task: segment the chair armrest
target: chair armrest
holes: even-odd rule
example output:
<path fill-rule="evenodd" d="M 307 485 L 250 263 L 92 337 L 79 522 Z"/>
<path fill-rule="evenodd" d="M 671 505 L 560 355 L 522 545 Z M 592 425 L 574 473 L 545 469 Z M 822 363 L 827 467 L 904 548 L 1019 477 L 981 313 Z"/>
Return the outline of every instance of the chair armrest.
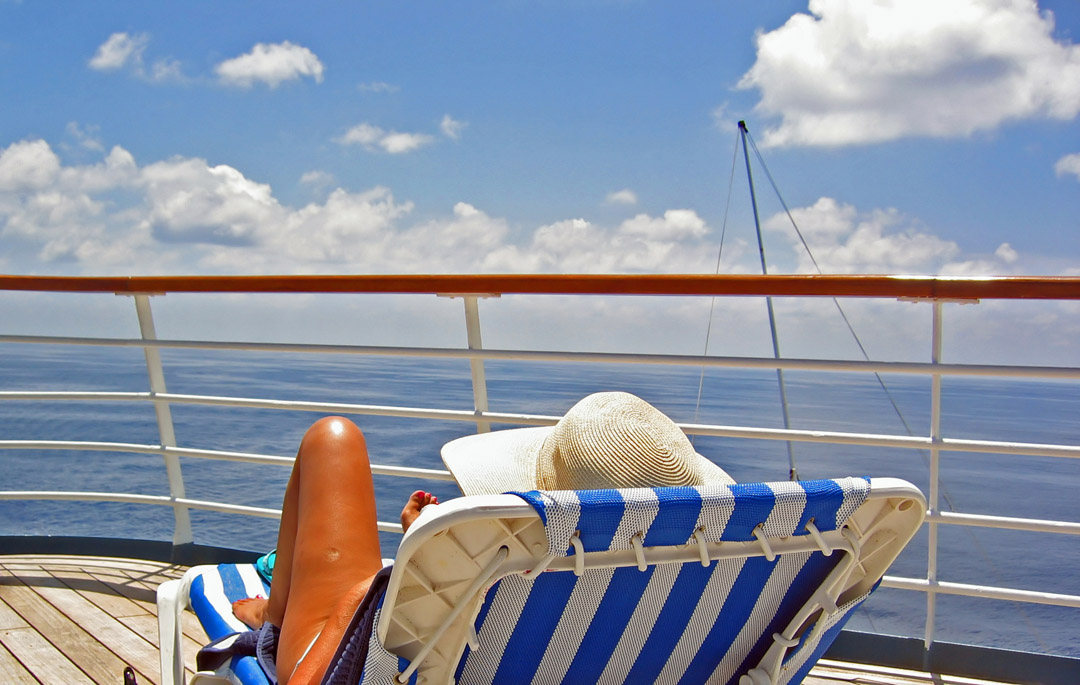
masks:
<path fill-rule="evenodd" d="M 161 670 L 161 685 L 184 685 L 184 666 L 182 652 L 181 612 L 187 607 L 187 588 L 183 578 L 164 582 L 158 586 L 157 593 L 159 640 L 159 651 Z"/>

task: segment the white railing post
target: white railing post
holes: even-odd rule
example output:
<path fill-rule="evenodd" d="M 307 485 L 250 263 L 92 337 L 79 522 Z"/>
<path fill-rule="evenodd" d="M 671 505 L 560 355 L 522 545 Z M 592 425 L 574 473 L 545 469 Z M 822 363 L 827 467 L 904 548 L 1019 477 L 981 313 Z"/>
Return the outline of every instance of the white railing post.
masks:
<path fill-rule="evenodd" d="M 467 333 L 467 342 L 469 350 L 479 350 L 483 348 L 478 307 L 478 297 L 474 295 L 467 295 L 463 297 L 464 303 Z M 474 407 L 477 412 L 487 412 L 489 407 L 483 358 L 471 358 L 470 362 L 474 400 Z M 485 433 L 490 431 L 490 422 L 482 420 L 477 420 L 477 433 Z"/>
<path fill-rule="evenodd" d="M 149 376 L 151 397 L 167 392 L 159 350 L 155 347 L 143 347 Z M 177 447 L 170 407 L 166 400 L 154 399 L 154 406 L 162 447 Z M 192 543 L 193 539 L 189 510 L 186 505 L 176 502 L 173 506 L 175 519 L 173 539 L 173 545 Z M 178 456 L 167 454 L 163 456 L 167 472 L 171 498 L 175 501 L 186 499 L 184 483 Z M 156 335 L 149 298 L 149 294 L 135 294 L 135 301 L 141 335 L 144 340 L 156 340 Z"/>
<path fill-rule="evenodd" d="M 924 648 L 928 653 L 934 640 L 936 615 L 937 554 L 938 550 L 938 524 L 935 517 L 939 514 L 939 462 L 941 437 L 941 393 L 942 377 L 940 373 L 936 372 L 931 375 L 932 383 L 930 436 L 929 513 L 928 529 L 927 594 L 927 612 L 924 639 Z M 942 348 L 942 320 L 943 302 L 935 299 L 932 303 L 932 364 L 940 364 Z"/>

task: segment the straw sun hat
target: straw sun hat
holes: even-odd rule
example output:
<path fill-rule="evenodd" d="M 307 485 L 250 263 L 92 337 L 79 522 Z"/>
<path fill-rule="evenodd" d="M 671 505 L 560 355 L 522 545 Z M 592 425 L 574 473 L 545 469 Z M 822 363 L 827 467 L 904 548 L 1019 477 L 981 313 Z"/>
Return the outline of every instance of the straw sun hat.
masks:
<path fill-rule="evenodd" d="M 695 451 L 685 435 L 672 420 L 644 400 L 622 391 L 591 394 L 578 402 L 555 426 L 505 430 L 463 437 L 447 443 L 442 449 L 442 459 L 466 495 L 491 494 L 514 491 L 718 484 L 731 484 L 735 482 L 726 472 Z"/>

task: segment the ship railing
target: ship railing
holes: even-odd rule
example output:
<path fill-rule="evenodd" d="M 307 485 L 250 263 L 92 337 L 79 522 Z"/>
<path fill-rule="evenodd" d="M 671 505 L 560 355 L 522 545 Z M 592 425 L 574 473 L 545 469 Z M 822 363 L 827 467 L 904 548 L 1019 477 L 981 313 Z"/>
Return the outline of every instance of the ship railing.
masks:
<path fill-rule="evenodd" d="M 940 465 L 942 452 L 971 452 L 1080 459 L 1080 445 L 1050 444 L 948 438 L 941 431 L 941 379 L 947 376 L 1080 380 L 1080 368 L 1062 367 L 952 364 L 941 363 L 943 305 L 990 299 L 1080 300 L 1080 278 L 952 278 L 877 276 L 349 276 L 84 278 L 0 276 L 0 290 L 32 292 L 94 292 L 133 295 L 141 336 L 137 339 L 1 334 L 0 343 L 137 347 L 144 350 L 150 390 L 145 392 L 2 391 L 0 401 L 150 402 L 155 407 L 160 444 L 77 441 L 0 439 L 0 449 L 103 451 L 158 454 L 164 458 L 171 493 L 166 496 L 103 492 L 3 490 L 0 499 L 97 501 L 170 506 L 174 512 L 174 546 L 192 543 L 190 509 L 273 518 L 280 517 L 280 510 L 187 498 L 178 462 L 181 457 L 289 466 L 292 457 L 180 447 L 176 442 L 169 406 L 187 404 L 473 422 L 481 432 L 496 424 L 551 426 L 559 417 L 489 410 L 483 361 L 581 362 L 735 368 L 929 375 L 931 380 L 930 434 L 919 436 L 682 423 L 682 429 L 692 435 L 917 449 L 929 452 L 928 547 L 926 578 L 885 576 L 882 586 L 927 593 L 927 614 L 924 642 L 928 650 L 935 636 L 937 595 L 948 594 L 1080 608 L 1079 595 L 949 582 L 938 578 L 938 530 L 941 525 L 968 526 L 1080 536 L 1080 522 L 1035 519 L 942 511 Z M 929 302 L 932 306 L 930 363 L 618 353 L 589 353 L 483 349 L 478 299 L 499 294 L 689 296 L 835 297 L 888 298 Z M 157 339 L 149 297 L 169 293 L 411 293 L 463 298 L 468 347 L 462 349 Z M 168 393 L 160 353 L 162 348 L 464 359 L 470 360 L 474 406 L 469 410 L 304 401 Z M 374 464 L 373 474 L 452 481 L 448 471 Z M 397 523 L 379 522 L 380 531 L 401 532 Z"/>

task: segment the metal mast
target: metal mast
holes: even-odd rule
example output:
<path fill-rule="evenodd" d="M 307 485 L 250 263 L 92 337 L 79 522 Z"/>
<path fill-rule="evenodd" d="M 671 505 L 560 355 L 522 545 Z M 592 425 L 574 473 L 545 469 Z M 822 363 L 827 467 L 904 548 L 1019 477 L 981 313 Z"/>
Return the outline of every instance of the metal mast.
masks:
<path fill-rule="evenodd" d="M 761 265 L 762 275 L 767 275 L 767 266 L 751 169 L 746 138 L 748 133 L 745 121 L 740 120 L 738 124 L 749 185 Z M 766 297 L 766 300 L 774 357 L 779 360 L 780 354 L 772 297 Z M 790 419 L 784 379 L 782 369 L 778 368 L 777 373 L 784 425 L 785 430 L 790 429 Z M 799 480 L 794 460 L 793 447 L 791 441 L 786 442 L 789 464 L 789 476 L 791 480 Z"/>

